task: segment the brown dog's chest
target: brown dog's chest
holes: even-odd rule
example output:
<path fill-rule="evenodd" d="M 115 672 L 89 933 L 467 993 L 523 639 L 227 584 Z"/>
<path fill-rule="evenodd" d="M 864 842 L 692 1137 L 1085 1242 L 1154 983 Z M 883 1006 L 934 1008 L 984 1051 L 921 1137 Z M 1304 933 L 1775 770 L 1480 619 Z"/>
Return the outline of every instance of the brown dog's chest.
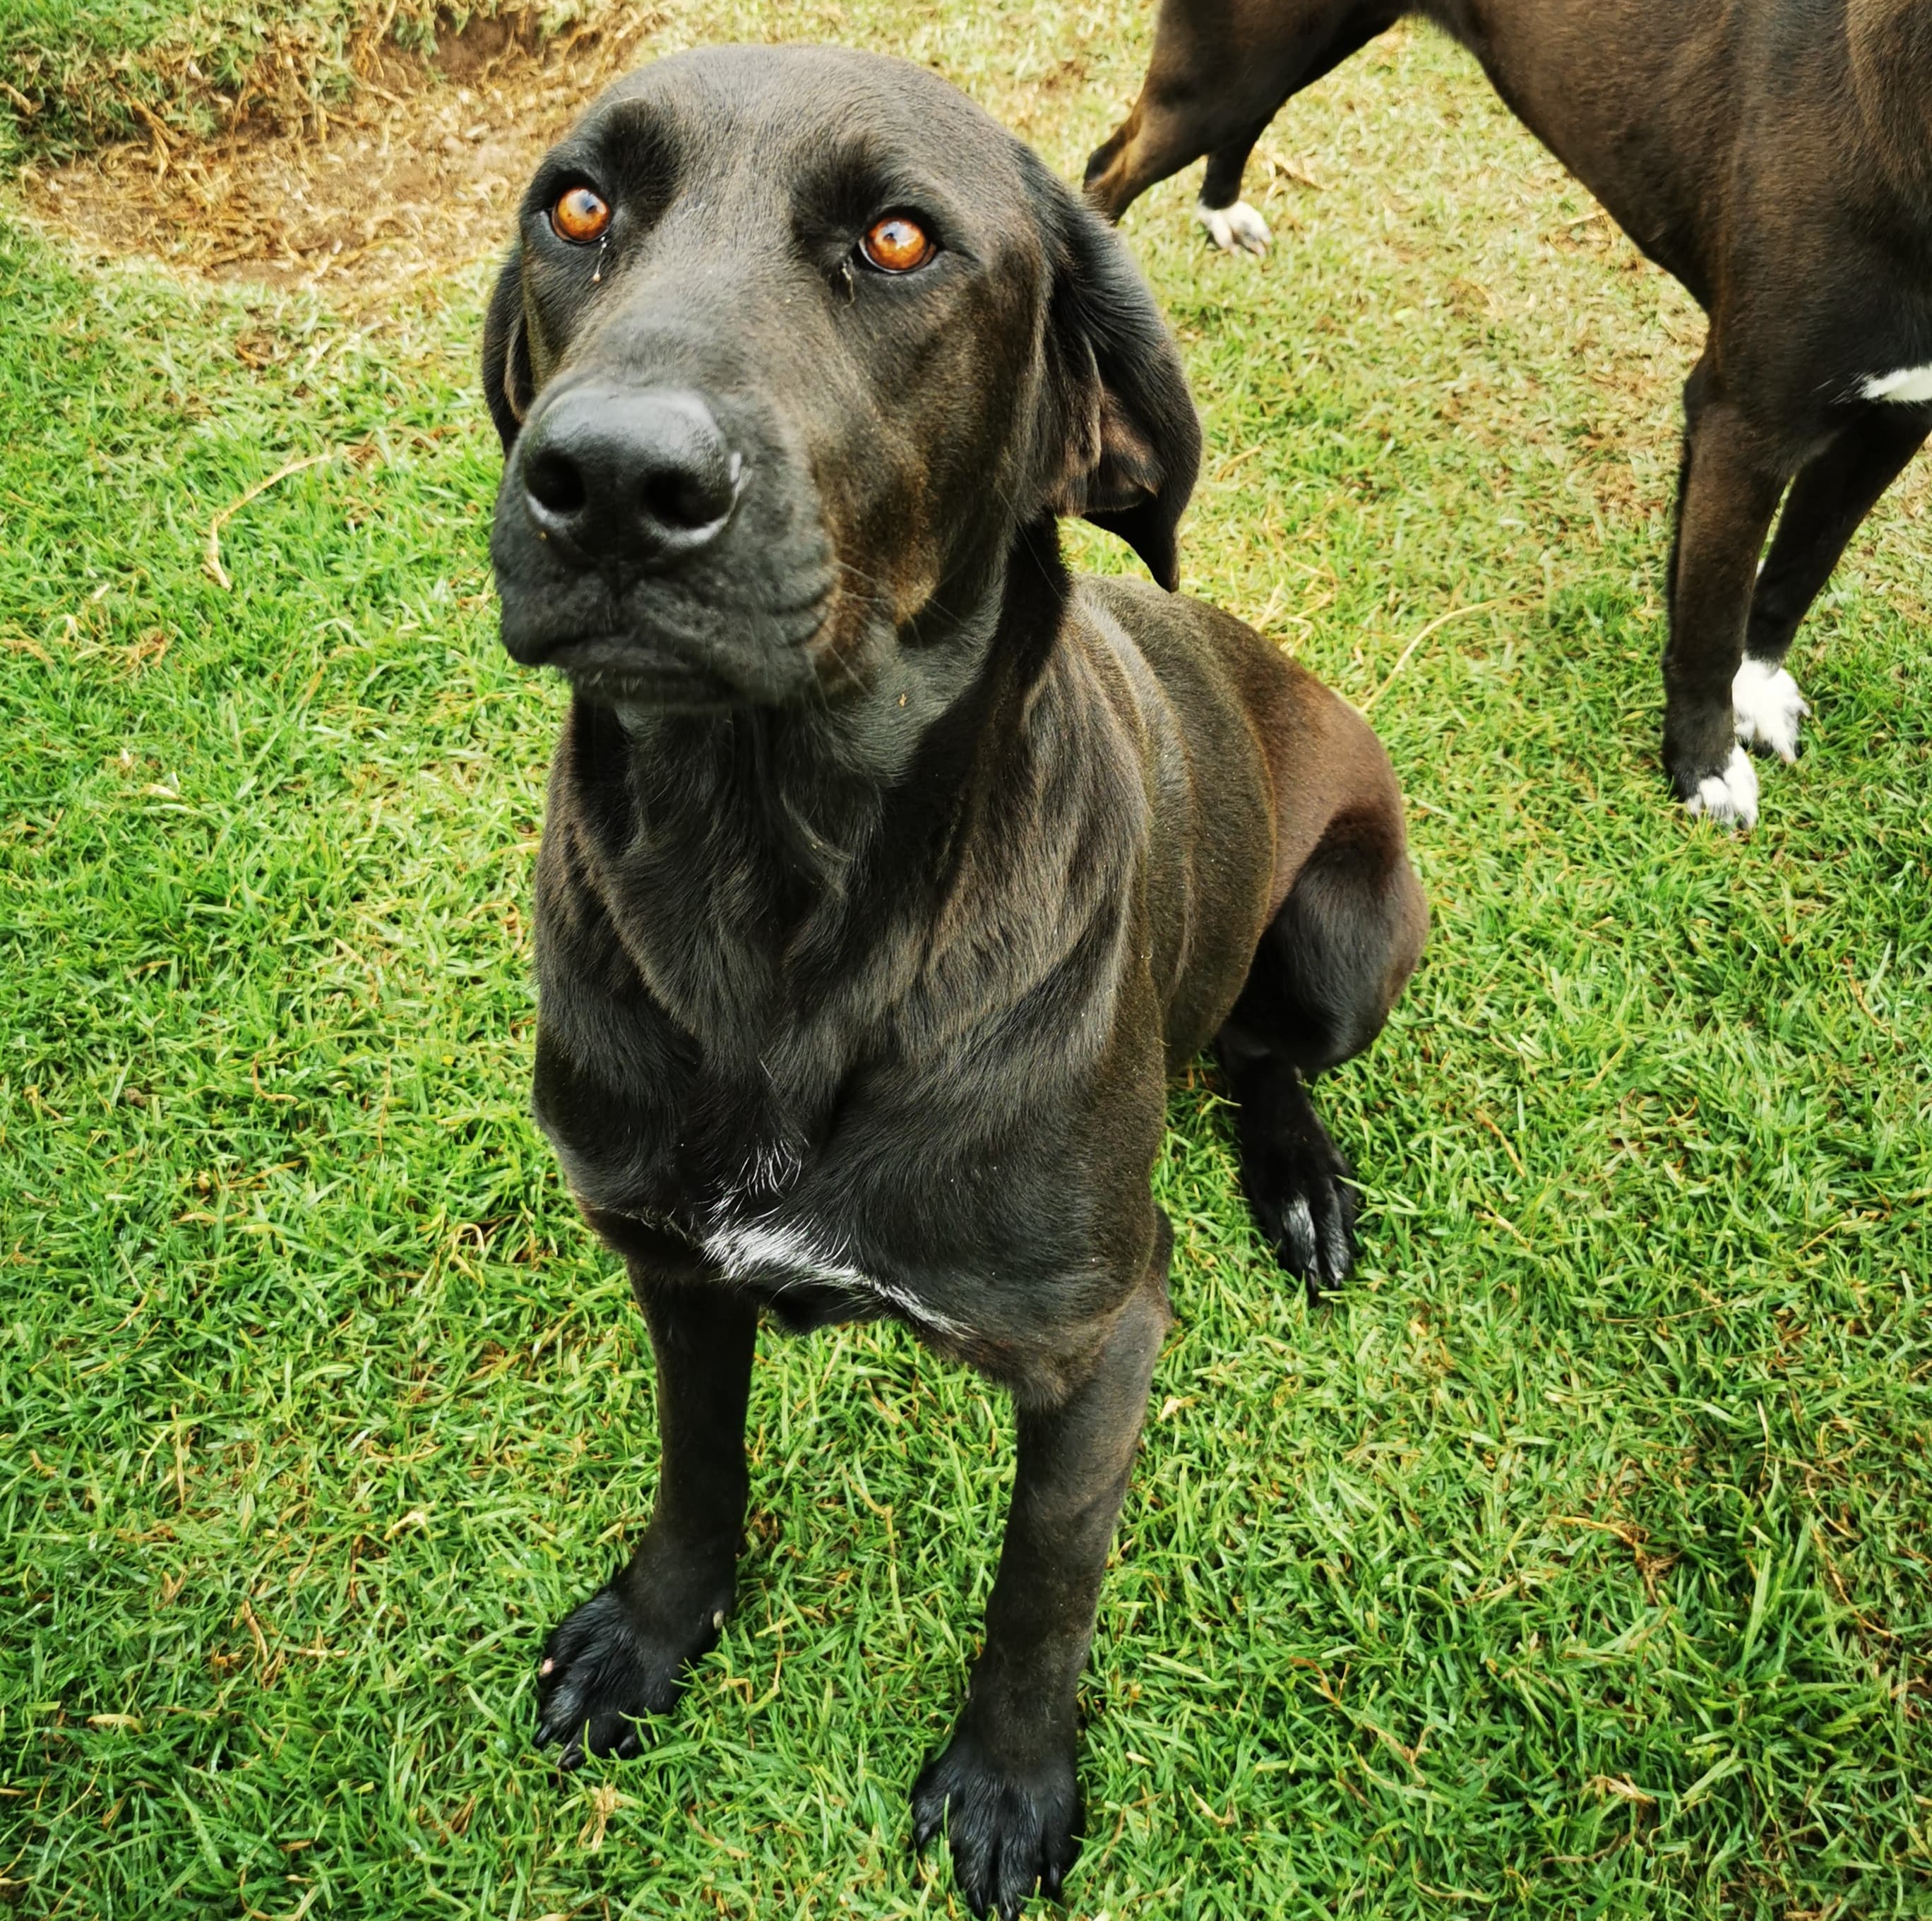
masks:
<path fill-rule="evenodd" d="M 947 1056 L 879 1058 L 816 1088 L 772 1081 L 764 1062 L 695 1063 L 627 1086 L 619 1100 L 540 1031 L 536 1107 L 580 1203 L 608 1241 L 628 1254 L 631 1226 L 674 1243 L 681 1266 L 753 1295 L 793 1329 L 884 1315 L 904 1320 L 935 1344 L 998 1370 L 1002 1344 L 1054 1325 L 1079 1326 L 1108 1307 L 1118 1283 L 1112 1243 L 1138 1230 L 1148 1206 L 1145 1177 L 1158 1146 L 1165 1095 L 1162 1064 L 1150 1023 L 1138 1044 L 1109 1048 L 1098 1060 L 1068 1054 L 1065 1020 L 1048 1004 Z"/>

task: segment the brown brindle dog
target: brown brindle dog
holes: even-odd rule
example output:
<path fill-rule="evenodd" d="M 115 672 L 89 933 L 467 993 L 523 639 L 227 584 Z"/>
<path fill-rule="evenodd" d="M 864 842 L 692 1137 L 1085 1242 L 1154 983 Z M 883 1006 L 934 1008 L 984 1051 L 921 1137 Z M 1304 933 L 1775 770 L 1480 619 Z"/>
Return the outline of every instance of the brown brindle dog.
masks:
<path fill-rule="evenodd" d="M 1749 826 L 1758 813 L 1757 778 L 1746 746 L 1792 760 L 1806 703 L 1783 662 L 1798 626 L 1858 526 L 1932 430 L 1932 5 L 1925 0 L 1161 0 L 1150 68 L 1134 109 L 1088 163 L 1088 194 L 1113 220 L 1149 186 L 1206 154 L 1200 216 L 1222 247 L 1265 247 L 1266 226 L 1238 196 L 1252 145 L 1286 100 L 1406 14 L 1430 19 L 1474 52 L 1504 101 L 1597 196 L 1643 252 L 1681 280 L 1710 315 L 1707 348 L 1685 386 L 1686 433 L 1670 583 L 1664 762 L 1689 811 Z M 1758 565 L 1782 497 L 1776 538 Z"/>
<path fill-rule="evenodd" d="M 538 1734 L 564 1758 L 637 1751 L 640 1718 L 668 1710 L 730 1608 L 748 1484 L 742 1429 L 760 1319 L 791 1330 L 884 1316 L 1010 1392 L 1018 1427 L 1016 1479 L 982 1645 L 953 1736 L 913 1788 L 916 1838 L 945 1833 L 968 1905 L 1011 1917 L 1040 1879 L 1054 1891 L 1077 1851 L 1076 1686 L 1168 1308 L 1169 1227 L 1149 1191 L 1170 1072 L 1214 1045 L 1234 1101 L 1246 1191 L 1284 1266 L 1310 1287 L 1340 1280 L 1352 1252 L 1352 1191 L 1304 1082 L 1369 1044 L 1418 958 L 1426 919 L 1388 759 L 1361 718 L 1240 622 L 1174 593 L 1174 528 L 1196 472 L 1199 430 L 1174 346 L 1118 238 L 1021 145 L 934 75 L 910 64 L 830 49 L 728 49 L 664 59 L 610 90 L 538 169 L 485 328 L 484 386 L 506 453 L 491 542 L 509 652 L 562 672 L 574 696 L 554 761 L 536 887 L 536 1111 L 590 1224 L 626 1260 L 656 1349 L 662 1464 L 653 1516 L 627 1565 L 554 1630 L 538 1668 Z M 1083 514 L 1128 538 L 1162 584 L 1070 578 L 1059 556 L 1059 514 Z"/>

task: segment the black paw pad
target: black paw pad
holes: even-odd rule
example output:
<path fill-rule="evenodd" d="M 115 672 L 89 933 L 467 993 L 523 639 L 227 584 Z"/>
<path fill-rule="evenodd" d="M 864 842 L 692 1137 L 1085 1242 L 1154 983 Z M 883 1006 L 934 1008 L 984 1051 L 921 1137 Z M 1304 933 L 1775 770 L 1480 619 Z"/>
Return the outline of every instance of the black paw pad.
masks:
<path fill-rule="evenodd" d="M 568 1615 L 548 1635 L 538 1666 L 537 1740 L 539 1747 L 560 1743 L 560 1769 L 574 1770 L 590 1755 L 629 1758 L 641 1749 L 638 1718 L 668 1711 L 682 1690 L 684 1666 L 703 1645 L 678 1646 L 640 1629 L 615 1585 L 608 1586 Z"/>
<path fill-rule="evenodd" d="M 1036 1886 L 1055 1899 L 1080 1851 L 1081 1802 L 1072 1757 L 1024 1768 L 1002 1768 L 986 1753 L 975 1736 L 962 1728 L 944 1751 L 924 1768 L 913 1791 L 914 1845 L 921 1850 L 943 1832 L 950 1845 L 956 1882 L 970 1911 L 977 1917 L 997 1914 L 1001 1921 L 1015 1921 Z"/>

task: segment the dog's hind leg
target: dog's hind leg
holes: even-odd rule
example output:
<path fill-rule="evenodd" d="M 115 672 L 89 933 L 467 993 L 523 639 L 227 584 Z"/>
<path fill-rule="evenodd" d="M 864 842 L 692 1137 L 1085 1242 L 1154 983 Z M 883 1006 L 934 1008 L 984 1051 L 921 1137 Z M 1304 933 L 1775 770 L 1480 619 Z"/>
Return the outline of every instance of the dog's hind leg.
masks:
<path fill-rule="evenodd" d="M 634 1755 L 640 1749 L 637 1718 L 668 1710 L 682 1691 L 687 1667 L 713 1644 L 731 1605 L 748 1485 L 742 1435 L 757 1322 L 755 1307 L 714 1280 L 670 1281 L 633 1259 L 632 1278 L 649 1323 L 655 1356 L 661 1463 L 653 1518 L 626 1566 L 555 1628 L 544 1645 L 538 1687 L 538 1744 L 561 1743 L 560 1768 L 573 1769 L 589 1754 Z M 622 1238 L 635 1240 L 643 1231 L 631 1223 Z"/>
<path fill-rule="evenodd" d="M 1241 162 L 1272 115 L 1273 106 L 1259 114 L 1245 101 L 1230 107 L 1211 76 L 1203 84 L 1188 77 L 1164 76 L 1153 69 L 1129 117 L 1088 159 L 1083 182 L 1088 201 L 1106 218 L 1115 221 L 1142 193 L 1207 153 L 1234 144 Z M 1238 190 L 1240 169 L 1234 171 Z"/>
<path fill-rule="evenodd" d="M 1924 414 L 1875 406 L 1860 413 L 1834 440 L 1801 470 L 1792 484 L 1754 592 L 1747 629 L 1744 655 L 1732 688 L 1736 734 L 1741 743 L 1776 754 L 1787 762 L 1796 757 L 1799 721 L 1809 709 L 1784 662 L 1797 628 L 1856 529 L 1885 491 L 1928 438 L 1928 424 Z"/>
<path fill-rule="evenodd" d="M 1156 19 L 1153 52 L 1141 92 L 1128 116 L 1088 161 L 1083 184 L 1089 199 L 1106 218 L 1115 221 L 1141 193 L 1205 154 L 1211 157 L 1200 205 L 1202 217 L 1237 203 L 1241 172 L 1254 142 L 1286 101 L 1389 26 L 1406 10 L 1407 0 L 1323 0 L 1284 7 L 1276 0 L 1231 0 L 1231 4 L 1204 4 L 1202 0 L 1162 0 Z M 1252 217 L 1265 245 L 1266 227 Z"/>
<path fill-rule="evenodd" d="M 1246 984 L 1214 1043 L 1237 1110 L 1237 1137 L 1243 1182 L 1257 1222 L 1286 1269 L 1304 1280 L 1312 1296 L 1341 1281 L 1353 1262 L 1355 1203 L 1348 1164 L 1324 1129 L 1309 1095 L 1306 1079 L 1364 1050 L 1374 1038 L 1420 955 L 1428 920 L 1420 887 L 1407 858 L 1396 802 L 1389 808 L 1342 814 L 1329 824 L 1260 940 Z"/>

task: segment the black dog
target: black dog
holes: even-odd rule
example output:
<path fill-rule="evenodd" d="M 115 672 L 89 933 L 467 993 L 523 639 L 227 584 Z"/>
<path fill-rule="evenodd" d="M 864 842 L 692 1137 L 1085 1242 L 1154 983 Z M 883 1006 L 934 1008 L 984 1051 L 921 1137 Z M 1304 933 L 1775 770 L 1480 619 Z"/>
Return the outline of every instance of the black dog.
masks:
<path fill-rule="evenodd" d="M 636 1751 L 635 1717 L 667 1709 L 730 1607 L 747 1484 L 741 1429 L 759 1315 L 794 1329 L 886 1314 L 1012 1391 L 1018 1424 L 1017 1479 L 983 1646 L 955 1734 L 914 1789 L 916 1838 L 945 1830 L 968 1902 L 1012 1916 L 1040 1878 L 1054 1890 L 1076 1854 L 1076 1689 L 1168 1307 L 1168 1228 L 1149 1194 L 1168 1072 L 1213 1041 L 1236 1099 L 1247 1189 L 1286 1265 L 1312 1285 L 1339 1279 L 1352 1257 L 1352 1191 L 1303 1082 L 1369 1044 L 1417 958 L 1426 920 L 1388 759 L 1360 720 L 1239 622 L 1147 586 L 1070 580 L 1059 560 L 1054 515 L 1082 513 L 1121 533 L 1168 584 L 1199 432 L 1174 347 L 1116 237 L 1024 149 L 950 87 L 910 64 L 829 50 L 737 49 L 670 58 L 610 89 L 536 172 L 485 330 L 486 391 L 508 453 L 492 539 L 508 649 L 572 682 L 538 869 L 537 1111 L 590 1222 L 626 1260 L 656 1351 L 662 1458 L 655 1515 L 628 1566 L 550 1635 L 539 1670 L 539 1740 L 584 1752 Z"/>
<path fill-rule="evenodd" d="M 1222 245 L 1264 246 L 1266 228 L 1238 196 L 1249 151 L 1282 103 L 1406 13 L 1423 14 L 1472 49 L 1505 102 L 1598 197 L 1644 253 L 1682 282 L 1711 316 L 1707 348 L 1685 387 L 1686 435 L 1670 585 L 1664 762 L 1689 811 L 1750 826 L 1757 815 L 1757 779 L 1745 745 L 1793 760 L 1805 703 L 1783 663 L 1798 626 L 1858 526 L 1932 430 L 1932 7 L 1924 0 L 1161 0 L 1150 67 L 1136 107 L 1088 163 L 1087 192 L 1112 220 L 1150 184 L 1207 154 L 1201 214 Z M 1769 554 L 1756 570 L 1781 497 L 1785 505 Z"/>

